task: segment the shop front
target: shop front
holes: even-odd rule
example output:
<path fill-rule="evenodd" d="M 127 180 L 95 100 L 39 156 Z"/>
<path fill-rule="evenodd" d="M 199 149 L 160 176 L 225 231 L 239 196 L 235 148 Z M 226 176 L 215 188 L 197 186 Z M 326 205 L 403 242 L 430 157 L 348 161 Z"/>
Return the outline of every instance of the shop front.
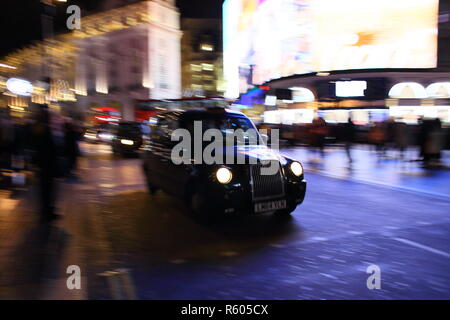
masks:
<path fill-rule="evenodd" d="M 270 89 L 266 91 L 264 121 L 271 123 L 293 124 L 298 123 L 311 123 L 313 118 L 317 116 L 324 118 L 328 123 L 340 123 L 347 122 L 350 117 L 356 125 L 365 125 L 390 119 L 416 125 L 421 118 L 439 118 L 444 125 L 450 125 L 449 111 L 450 107 L 450 73 L 444 72 L 435 72 L 431 70 L 415 70 L 411 69 L 397 70 L 385 69 L 387 70 L 358 70 L 315 73 L 311 74 L 294 76 L 273 80 L 264 85 Z"/>

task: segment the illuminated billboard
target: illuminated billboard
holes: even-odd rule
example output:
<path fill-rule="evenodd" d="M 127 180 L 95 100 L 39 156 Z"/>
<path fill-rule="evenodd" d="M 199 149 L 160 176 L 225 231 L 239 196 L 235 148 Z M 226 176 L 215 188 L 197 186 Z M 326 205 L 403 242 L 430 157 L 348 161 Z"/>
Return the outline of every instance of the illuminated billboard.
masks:
<path fill-rule="evenodd" d="M 436 68 L 437 58 L 437 46 L 438 0 L 269 0 L 226 0 L 223 7 L 224 23 L 224 71 L 227 84 L 226 97 L 237 97 L 239 93 L 246 92 L 252 84 L 260 84 L 266 81 L 295 74 L 324 71 L 377 68 Z"/>

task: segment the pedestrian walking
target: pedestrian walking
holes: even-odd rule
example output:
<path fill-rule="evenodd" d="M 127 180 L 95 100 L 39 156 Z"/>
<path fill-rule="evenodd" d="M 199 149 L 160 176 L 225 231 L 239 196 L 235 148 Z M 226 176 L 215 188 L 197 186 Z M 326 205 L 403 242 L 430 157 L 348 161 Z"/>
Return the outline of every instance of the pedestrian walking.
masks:
<path fill-rule="evenodd" d="M 407 124 L 403 122 L 396 122 L 393 129 L 394 133 L 394 144 L 397 149 L 398 150 L 400 155 L 400 159 L 403 160 L 405 156 L 405 150 L 408 148 L 409 144 L 409 129 Z"/>
<path fill-rule="evenodd" d="M 441 157 L 442 139 L 442 127 L 440 119 L 422 119 L 420 123 L 419 137 L 420 151 L 420 157 L 423 162 L 424 166 L 428 166 L 434 162 L 439 162 Z"/>
<path fill-rule="evenodd" d="M 14 143 L 14 125 L 9 115 L 0 115 L 0 169 L 11 169 L 11 159 Z"/>
<path fill-rule="evenodd" d="M 395 147 L 395 131 L 396 123 L 393 118 L 389 118 L 382 122 L 382 125 L 384 129 L 385 135 L 384 150 L 385 154 L 390 149 Z"/>
<path fill-rule="evenodd" d="M 429 133 L 427 139 L 426 148 L 426 152 L 428 164 L 438 164 L 441 158 L 442 140 L 442 125 L 440 119 L 436 117 L 436 119 L 431 120 L 431 125 Z"/>
<path fill-rule="evenodd" d="M 64 153 L 66 172 L 66 176 L 73 177 L 73 170 L 75 170 L 77 165 L 77 159 L 79 155 L 78 138 L 79 135 L 74 125 L 71 120 L 67 120 L 64 125 Z"/>
<path fill-rule="evenodd" d="M 325 147 L 326 137 L 328 132 L 328 128 L 326 123 L 324 119 L 320 117 L 316 117 L 313 121 L 310 127 L 309 134 L 310 147 L 315 151 L 319 152 L 321 158 L 323 159 L 325 155 Z"/>
<path fill-rule="evenodd" d="M 50 114 L 47 105 L 40 105 L 40 109 L 38 117 L 33 129 L 34 146 L 35 164 L 37 168 L 37 175 L 39 183 L 38 187 L 39 189 L 40 212 L 42 221 L 49 221 L 58 218 L 58 216 L 55 212 L 55 181 L 58 171 L 58 159 L 57 150 L 52 132 L 51 125 Z"/>
<path fill-rule="evenodd" d="M 12 168 L 21 170 L 25 169 L 25 158 L 28 138 L 30 137 L 27 134 L 24 119 L 20 118 L 14 118 L 14 141 L 12 151 Z"/>
<path fill-rule="evenodd" d="M 349 164 L 353 163 L 353 159 L 351 153 L 351 149 L 355 139 L 356 129 L 356 127 L 350 117 L 347 122 L 347 123 L 344 124 L 342 134 L 342 139 L 344 143 L 345 148 Z"/>
<path fill-rule="evenodd" d="M 375 148 L 377 155 L 378 159 L 381 159 L 385 154 L 386 133 L 383 124 L 379 122 L 376 122 L 372 127 L 369 132 L 369 141 L 371 144 L 375 146 Z"/>

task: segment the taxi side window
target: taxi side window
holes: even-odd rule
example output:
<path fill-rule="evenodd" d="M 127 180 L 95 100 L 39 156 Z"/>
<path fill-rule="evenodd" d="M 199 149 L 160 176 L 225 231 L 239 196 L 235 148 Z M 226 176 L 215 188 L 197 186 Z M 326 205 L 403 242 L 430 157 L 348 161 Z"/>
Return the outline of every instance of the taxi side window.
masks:
<path fill-rule="evenodd" d="M 157 142 L 162 144 L 169 145 L 171 144 L 171 135 L 173 131 L 173 130 L 177 129 L 178 125 L 178 121 L 174 119 L 163 117 L 165 118 L 159 118 L 156 126 L 152 131 L 152 139 Z"/>

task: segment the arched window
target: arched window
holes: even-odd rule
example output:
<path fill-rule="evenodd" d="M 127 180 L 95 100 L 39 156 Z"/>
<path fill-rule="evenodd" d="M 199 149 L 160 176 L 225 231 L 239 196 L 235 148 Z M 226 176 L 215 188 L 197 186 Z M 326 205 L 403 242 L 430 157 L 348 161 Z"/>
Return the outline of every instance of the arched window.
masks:
<path fill-rule="evenodd" d="M 292 97 L 294 102 L 311 102 L 315 101 L 315 97 L 313 93 L 310 89 L 303 87 L 294 87 L 289 89 L 293 90 L 292 91 Z"/>
<path fill-rule="evenodd" d="M 450 82 L 437 82 L 429 85 L 426 89 L 427 94 L 429 98 L 450 98 Z"/>
<path fill-rule="evenodd" d="M 425 89 L 421 84 L 414 82 L 403 82 L 395 85 L 390 89 L 389 93 L 389 97 L 392 98 L 404 99 L 408 98 L 417 99 L 423 99 L 428 97 L 427 93 Z"/>

